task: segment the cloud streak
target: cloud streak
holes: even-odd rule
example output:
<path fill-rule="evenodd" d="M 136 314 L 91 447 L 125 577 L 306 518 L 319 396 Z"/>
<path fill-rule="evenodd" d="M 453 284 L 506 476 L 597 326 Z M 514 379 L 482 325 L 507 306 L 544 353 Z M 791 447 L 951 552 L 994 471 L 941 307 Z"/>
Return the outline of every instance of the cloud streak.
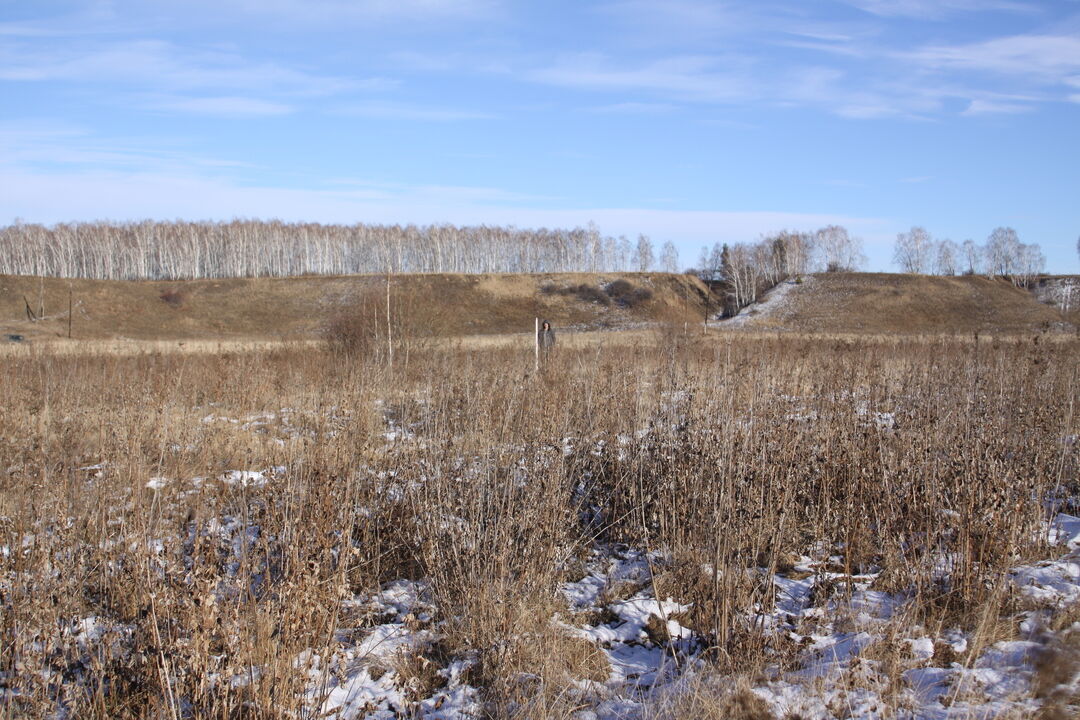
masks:
<path fill-rule="evenodd" d="M 209 169 L 219 171 L 230 168 L 250 168 L 250 164 L 206 156 L 192 150 L 181 140 L 165 138 L 121 139 L 97 136 L 82 128 L 43 121 L 33 123 L 0 125 L 0 166 L 15 171 L 33 173 L 62 167 L 61 172 L 81 173 L 92 167 L 122 173 L 162 173 L 178 175 L 202 174 Z"/>
<path fill-rule="evenodd" d="M 618 92 L 633 91 L 644 92 L 686 101 L 724 103 L 744 101 L 755 95 L 754 85 L 746 75 L 723 68 L 721 58 L 705 56 L 677 56 L 664 58 L 632 67 L 628 67 L 598 53 L 563 56 L 553 64 L 529 73 L 529 78 L 536 82 L 564 87 Z"/>
<path fill-rule="evenodd" d="M 215 0 L 210 5 L 218 12 L 234 12 L 256 19 L 286 21 L 304 26 L 331 24 L 337 26 L 344 24 L 391 23 L 406 21 L 414 23 L 433 23 L 454 20 L 464 21 L 490 18 L 498 13 L 502 4 L 496 0 Z"/>
<path fill-rule="evenodd" d="M 1031 13 L 1033 8 L 1023 3 L 1003 0 L 848 0 L 849 4 L 870 14 L 887 18 L 907 18 L 927 20 L 943 20 L 957 13 L 968 13 L 978 11 L 992 11 L 1018 13 Z"/>
<path fill-rule="evenodd" d="M 147 89 L 193 90 L 197 89 L 252 90 L 300 95 L 326 95 L 358 88 L 382 88 L 388 85 L 387 81 L 375 78 L 360 81 L 311 73 L 268 61 L 253 61 L 230 52 L 189 50 L 160 40 L 130 40 L 80 49 L 62 49 L 51 47 L 34 50 L 13 47 L 0 52 L 0 80 L 19 82 L 76 82 L 82 84 L 140 86 Z"/>
<path fill-rule="evenodd" d="M 345 106 L 339 112 L 345 115 L 382 119 L 392 119 L 423 122 L 450 122 L 493 119 L 497 116 L 485 112 L 470 110 L 427 106 L 393 102 L 369 102 Z"/>
<path fill-rule="evenodd" d="M 1080 37 L 1053 35 L 1017 35 L 992 39 L 979 43 L 950 46 L 929 46 L 907 55 L 925 69 L 939 71 L 958 70 L 974 70 L 1013 76 L 1033 77 L 1048 82 L 1062 82 L 1068 75 L 1080 72 Z"/>
<path fill-rule="evenodd" d="M 289 105 L 253 98 L 237 96 L 220 96 L 216 97 L 193 97 L 168 99 L 152 104 L 151 107 L 167 111 L 230 118 L 262 117 L 283 115 L 292 113 L 296 109 Z"/>

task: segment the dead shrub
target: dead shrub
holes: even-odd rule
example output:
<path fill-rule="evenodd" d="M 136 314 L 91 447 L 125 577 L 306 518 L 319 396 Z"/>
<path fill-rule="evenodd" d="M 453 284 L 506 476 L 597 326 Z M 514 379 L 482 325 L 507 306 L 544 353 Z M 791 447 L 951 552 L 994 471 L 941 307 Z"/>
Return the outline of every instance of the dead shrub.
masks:
<path fill-rule="evenodd" d="M 428 348 L 434 339 L 447 336 L 444 330 L 447 307 L 436 298 L 427 297 L 406 280 L 397 283 L 392 276 L 388 302 L 385 279 L 370 284 L 356 292 L 345 308 L 332 317 L 322 333 L 334 350 L 354 356 L 367 357 L 384 363 L 393 351 L 397 363 L 406 362 L 414 352 Z"/>
<path fill-rule="evenodd" d="M 183 288 L 175 287 L 166 289 L 159 294 L 159 299 L 171 307 L 178 308 L 185 304 L 188 298 L 186 291 Z"/>
<path fill-rule="evenodd" d="M 370 356 L 374 353 L 375 348 L 386 341 L 378 326 L 378 315 L 373 312 L 366 312 L 360 308 L 356 308 L 331 319 L 326 328 L 325 335 L 330 345 L 340 351 L 351 355 Z"/>
<path fill-rule="evenodd" d="M 632 308 L 645 303 L 654 298 L 651 289 L 636 286 L 632 283 L 624 279 L 618 279 L 608 284 L 605 289 L 606 294 L 617 306 L 625 308 Z"/>
<path fill-rule="evenodd" d="M 601 288 L 584 283 L 572 286 L 560 287 L 550 283 L 541 287 L 541 293 L 550 295 L 572 296 L 583 302 L 595 303 L 605 307 L 611 306 L 612 302 L 610 298 Z"/>

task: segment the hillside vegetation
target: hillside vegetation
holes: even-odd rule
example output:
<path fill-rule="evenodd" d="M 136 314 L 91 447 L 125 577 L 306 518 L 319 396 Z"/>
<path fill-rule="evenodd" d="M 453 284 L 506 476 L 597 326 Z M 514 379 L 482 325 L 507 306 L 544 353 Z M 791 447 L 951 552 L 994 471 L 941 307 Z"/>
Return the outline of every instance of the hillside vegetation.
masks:
<path fill-rule="evenodd" d="M 192 281 L 109 281 L 0 276 L 0 334 L 19 334 L 32 341 L 66 338 L 70 289 L 73 308 L 73 338 L 78 339 L 126 338 L 143 340 L 318 339 L 339 318 L 385 311 L 386 275 L 367 276 L 196 280 Z M 561 274 L 399 275 L 391 276 L 391 303 L 395 315 L 407 315 L 407 324 L 415 333 L 438 337 L 531 331 L 536 316 L 550 320 L 557 328 L 592 329 L 634 326 L 658 321 L 701 322 L 708 290 L 695 276 L 654 273 L 565 273 Z M 28 320 L 27 304 L 35 315 L 44 314 L 45 320 Z M 631 288 L 619 295 L 619 286 Z"/>
<path fill-rule="evenodd" d="M 169 281 L 106 281 L 0 276 L 0 337 L 15 334 L 36 343 L 64 340 L 67 336 L 69 291 L 73 308 L 72 335 L 75 340 L 245 341 L 320 340 L 344 322 L 361 328 L 385 322 L 386 275 Z M 695 276 L 658 273 L 458 274 L 393 275 L 390 283 L 392 314 L 403 339 L 501 335 L 531 332 L 535 316 L 548 319 L 562 332 L 643 328 L 671 323 L 681 327 L 701 324 L 708 303 L 713 316 L 721 304 Z M 1077 319 L 1006 281 L 975 276 L 949 277 L 855 273 L 828 273 L 804 277 L 803 283 L 783 283 L 733 321 L 711 321 L 710 327 L 725 330 L 877 334 L 1009 334 L 1075 330 Z"/>
<path fill-rule="evenodd" d="M 741 327 L 823 333 L 1019 333 L 1046 330 L 1072 330 L 1075 319 L 1051 305 L 1039 302 L 1031 293 L 1005 280 L 974 276 L 939 276 L 861 273 L 828 273 L 806 277 L 802 283 L 783 284 L 760 303 L 744 311 L 747 316 Z"/>

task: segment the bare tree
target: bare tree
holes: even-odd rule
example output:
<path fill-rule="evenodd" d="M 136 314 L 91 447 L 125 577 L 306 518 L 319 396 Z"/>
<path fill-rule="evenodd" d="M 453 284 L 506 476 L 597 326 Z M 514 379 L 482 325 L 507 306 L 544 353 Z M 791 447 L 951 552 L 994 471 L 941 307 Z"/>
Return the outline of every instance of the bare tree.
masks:
<path fill-rule="evenodd" d="M 650 270 L 654 262 L 654 257 L 652 244 L 649 238 L 641 233 L 638 239 L 636 248 L 635 257 L 637 270 L 641 272 L 646 272 Z"/>
<path fill-rule="evenodd" d="M 844 226 L 830 225 L 817 231 L 814 236 L 814 246 L 819 257 L 818 262 L 819 267 L 827 272 L 848 271 L 857 270 L 865 261 L 865 257 L 862 252 L 862 243 L 860 239 L 852 237 Z"/>
<path fill-rule="evenodd" d="M 1012 276 L 1016 269 L 1020 252 L 1020 242 L 1016 231 L 1010 227 L 999 227 L 994 229 L 988 238 L 985 249 L 986 272 L 990 275 L 1005 276 Z"/>
<path fill-rule="evenodd" d="M 709 257 L 707 268 L 707 279 L 714 282 L 720 279 L 724 262 L 724 251 L 727 246 L 715 241 L 712 247 Z"/>
<path fill-rule="evenodd" d="M 1037 244 L 1028 244 L 1020 243 L 1018 250 L 1016 267 L 1012 277 L 1014 284 L 1024 287 L 1029 287 L 1032 281 L 1045 270 L 1045 257 Z"/>
<path fill-rule="evenodd" d="M 935 272 L 940 275 L 954 276 L 957 271 L 957 262 L 958 246 L 952 240 L 946 239 L 941 241 L 937 245 L 937 250 L 935 258 Z"/>
<path fill-rule="evenodd" d="M 783 276 L 788 277 L 795 277 L 805 274 L 808 270 L 813 248 L 814 239 L 811 233 L 782 231 L 775 238 L 781 242 L 783 257 Z"/>
<path fill-rule="evenodd" d="M 968 275 L 973 275 L 981 272 L 982 254 L 982 250 L 972 239 L 965 239 L 962 245 L 962 257 L 966 268 L 964 273 Z"/>
<path fill-rule="evenodd" d="M 728 289 L 729 303 L 736 309 L 744 307 L 757 300 L 758 283 L 757 282 L 758 268 L 752 246 L 742 243 L 738 243 L 727 248 L 726 258 L 722 270 L 723 279 Z"/>
<path fill-rule="evenodd" d="M 619 253 L 619 259 L 617 269 L 623 271 L 629 271 L 633 266 L 633 247 L 629 239 L 624 236 L 620 236 L 618 243 Z"/>
<path fill-rule="evenodd" d="M 664 272 L 673 273 L 678 273 L 679 257 L 678 251 L 674 243 L 669 240 L 665 242 L 662 248 L 660 256 L 660 262 L 661 268 Z"/>
<path fill-rule="evenodd" d="M 896 243 L 894 247 L 894 261 L 904 273 L 925 274 L 930 270 L 932 243 L 931 235 L 923 228 L 918 226 L 913 226 L 907 233 L 898 233 Z"/>

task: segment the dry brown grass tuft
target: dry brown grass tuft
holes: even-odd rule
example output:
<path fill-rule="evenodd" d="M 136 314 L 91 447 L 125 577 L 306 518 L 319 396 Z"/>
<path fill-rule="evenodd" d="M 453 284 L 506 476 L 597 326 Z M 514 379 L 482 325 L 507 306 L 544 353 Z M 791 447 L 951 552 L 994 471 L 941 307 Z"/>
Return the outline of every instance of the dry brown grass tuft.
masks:
<path fill-rule="evenodd" d="M 714 677 L 703 677 L 696 680 L 678 691 L 647 708 L 643 716 L 648 720 L 679 720 L 683 718 L 700 718 L 704 720 L 775 720 L 775 716 L 770 710 L 766 702 L 751 691 L 750 682 L 745 678 L 720 680 Z"/>
<path fill-rule="evenodd" d="M 1046 643 L 1039 652 L 1035 661 L 1035 679 L 1033 689 L 1034 696 L 1044 701 L 1040 716 L 1046 720 L 1055 720 L 1068 717 L 1072 711 L 1080 702 L 1080 629 L 1080 625 L 1074 624 L 1062 632 L 1046 637 Z"/>

